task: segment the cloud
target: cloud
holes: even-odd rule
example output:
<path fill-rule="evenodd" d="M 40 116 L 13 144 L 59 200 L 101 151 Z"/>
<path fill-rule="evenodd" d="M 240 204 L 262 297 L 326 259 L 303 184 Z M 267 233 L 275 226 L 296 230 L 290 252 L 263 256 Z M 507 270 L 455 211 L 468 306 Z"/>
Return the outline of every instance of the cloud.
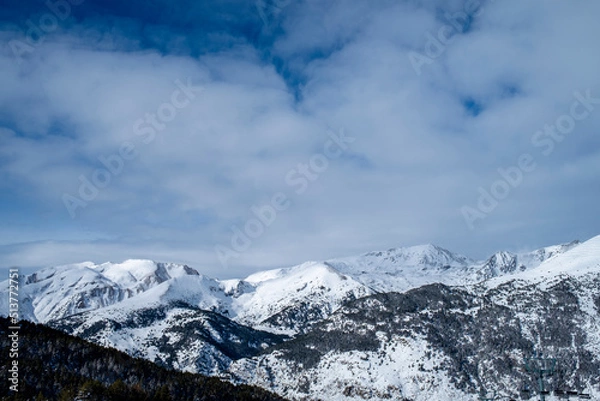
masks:
<path fill-rule="evenodd" d="M 200 2 L 155 2 L 144 8 L 137 2 L 87 2 L 72 9 L 72 15 L 51 32 L 18 64 L 9 46 L 1 50 L 0 137 L 0 218 L 7 223 L 0 228 L 0 265 L 40 266 L 92 259 L 97 262 L 138 257 L 187 263 L 220 277 L 248 274 L 257 269 L 396 246 L 433 242 L 481 259 L 498 248 L 521 249 L 596 235 L 599 222 L 593 200 L 597 198 L 600 105 L 545 158 L 532 143 L 533 134 L 569 110 L 575 90 L 600 96 L 597 71 L 600 63 L 595 41 L 599 29 L 593 18 L 600 6 L 589 2 L 564 3 L 485 1 L 463 29 L 455 29 L 439 55 L 417 73 L 410 62 L 409 52 L 424 52 L 430 37 L 449 24 L 449 16 L 465 11 L 464 2 L 266 2 L 267 25 L 254 3 L 229 1 L 211 5 Z M 513 165 L 524 151 L 535 154 L 538 166 L 494 211 L 469 231 L 460 207 L 477 203 L 478 187 L 489 188 L 498 178 L 498 169 Z M 231 244 L 233 229 L 254 218 L 252 207 L 266 204 L 280 191 L 288 196 L 292 204 L 223 270 L 213 247 Z M 333 133 L 342 130 L 356 140 L 298 195 L 285 176 L 318 154 Z M 107 184 L 72 217 L 64 203 L 65 193 L 80 199 L 81 177 L 91 182 L 97 170 L 107 168 L 103 161 L 119 155 L 124 143 L 133 146 L 135 155 L 123 162 Z M 0 41 L 25 40 L 26 19 L 36 20 L 49 10 L 20 7 L 3 12 Z M 177 82 L 203 87 L 171 120 L 162 119 L 180 88 Z M 159 116 L 160 130 L 147 121 L 151 115 Z"/>

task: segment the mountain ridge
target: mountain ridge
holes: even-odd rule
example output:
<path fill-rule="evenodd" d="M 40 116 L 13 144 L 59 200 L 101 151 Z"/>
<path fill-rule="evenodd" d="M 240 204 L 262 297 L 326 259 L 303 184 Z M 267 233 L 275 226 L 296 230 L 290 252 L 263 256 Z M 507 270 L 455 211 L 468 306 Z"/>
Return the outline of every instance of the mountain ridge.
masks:
<path fill-rule="evenodd" d="M 259 356 L 235 361 L 224 376 L 235 382 L 255 384 L 297 401 L 324 399 L 344 401 L 355 400 L 468 400 L 491 393 L 507 398 L 530 397 L 536 393 L 537 377 L 528 373 L 523 359 L 542 352 L 557 359 L 556 375 L 546 379 L 548 388 L 587 394 L 594 398 L 600 395 L 600 235 L 564 253 L 547 259 L 535 268 L 470 285 L 452 286 L 436 283 L 423 286 L 401 293 L 379 293 L 350 302 L 314 326 L 312 331 L 275 346 Z M 535 389 L 526 393 L 519 394 L 519 389 Z"/>
<path fill-rule="evenodd" d="M 293 266 L 256 272 L 242 279 L 219 280 L 203 275 L 187 265 L 140 260 L 127 260 L 123 262 L 95 264 L 88 262 L 45 268 L 23 278 L 23 316 L 29 320 L 42 323 L 74 314 L 106 307 L 116 304 L 139 297 L 147 291 L 172 299 L 188 301 L 198 307 L 218 312 L 247 325 L 258 325 L 303 300 L 312 300 L 315 305 L 332 311 L 347 300 L 379 292 L 400 292 L 435 282 L 457 285 L 487 280 L 499 276 L 516 273 L 536 267 L 547 259 L 568 251 L 579 245 L 578 240 L 571 243 L 546 247 L 527 253 L 498 252 L 484 261 L 476 261 L 432 244 L 394 248 L 383 251 L 368 252 L 357 256 L 309 262 Z M 151 296 L 140 297 L 149 303 Z"/>
<path fill-rule="evenodd" d="M 516 353 L 530 352 L 524 343 L 533 344 L 535 313 L 546 313 L 577 328 L 577 349 L 587 366 L 597 366 L 593 355 L 600 355 L 600 340 L 587 340 L 586 333 L 600 328 L 596 315 L 600 309 L 600 298 L 594 298 L 594 291 L 600 291 L 600 239 L 599 235 L 583 243 L 574 242 L 523 253 L 497 252 L 485 261 L 475 261 L 433 245 L 400 248 L 258 272 L 241 279 L 218 280 L 202 275 L 188 266 L 135 260 L 116 264 L 79 264 L 36 273 L 24 278 L 23 300 L 52 326 L 102 345 L 112 347 L 174 369 L 222 377 L 233 382 L 254 384 L 295 400 L 316 400 L 319 394 L 333 400 L 385 399 L 392 398 L 418 400 L 415 391 L 426 383 L 460 398 L 479 387 L 469 384 L 473 380 L 483 386 L 472 365 L 466 373 L 453 352 L 471 353 L 476 351 L 470 339 L 461 337 L 459 348 L 447 348 L 448 334 L 478 336 L 476 326 L 485 324 L 498 329 L 508 322 L 522 328 L 522 332 L 511 329 L 507 334 L 513 354 L 504 356 L 514 363 Z M 431 304 L 421 310 L 405 310 L 400 301 L 407 293 L 431 296 Z M 543 298 L 537 298 L 532 288 L 571 305 L 573 316 L 557 310 Z M 407 357 L 401 382 L 393 378 L 399 373 L 389 361 Z M 521 310 L 534 295 L 546 309 Z M 493 304 L 493 312 L 480 321 L 474 318 L 476 311 Z M 435 302 L 453 299 L 449 309 L 439 308 Z M 353 380 L 349 365 L 354 373 L 367 369 L 358 382 Z M 328 392 L 321 383 L 330 383 L 341 396 Z M 56 292 L 60 282 L 70 284 L 65 292 Z M 342 376 L 334 378 L 328 376 L 333 366 Z M 402 311 L 399 317 L 390 317 L 386 310 Z M 87 299 L 82 308 L 76 309 L 78 297 Z M 440 397 L 440 393 L 424 391 L 430 398 Z M 454 327 L 459 324 L 469 325 L 469 331 Z M 561 353 L 569 347 L 560 339 Z M 418 379 L 426 381 L 418 385 L 409 384 Z M 70 296 L 56 301 L 57 294 Z M 491 363 L 480 355 L 481 363 Z M 414 366 L 425 366 L 423 372 Z"/>

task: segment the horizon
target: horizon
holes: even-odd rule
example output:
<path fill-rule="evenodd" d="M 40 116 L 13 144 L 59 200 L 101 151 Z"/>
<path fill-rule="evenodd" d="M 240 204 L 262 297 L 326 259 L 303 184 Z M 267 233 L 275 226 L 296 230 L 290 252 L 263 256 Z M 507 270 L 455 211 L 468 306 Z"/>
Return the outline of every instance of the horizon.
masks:
<path fill-rule="evenodd" d="M 30 269 L 90 261 L 146 259 L 186 264 L 212 277 L 244 277 L 261 270 L 393 248 L 401 244 L 434 244 L 481 261 L 500 249 L 516 252 L 595 237 L 600 226 L 598 174 L 600 170 L 600 56 L 597 50 L 599 3 L 440 0 L 368 2 L 261 0 L 120 2 L 112 0 L 54 0 L 11 4 L 0 9 L 0 84 L 0 267 Z"/>
<path fill-rule="evenodd" d="M 582 244 L 590 240 L 600 236 L 600 234 L 584 240 L 576 239 L 566 242 L 545 245 L 539 248 L 515 250 L 499 249 L 488 255 L 484 258 L 473 258 L 469 255 L 454 251 L 445 247 L 431 243 L 412 245 L 394 247 L 386 249 L 377 249 L 357 254 L 343 255 L 321 259 L 306 259 L 289 265 L 273 266 L 267 266 L 262 269 L 254 270 L 249 274 L 233 276 L 222 276 L 206 274 L 199 267 L 182 262 L 167 260 L 158 260 L 143 258 L 131 258 L 117 261 L 113 260 L 97 261 L 85 260 L 58 265 L 36 266 L 29 266 L 25 267 L 17 266 L 10 266 L 6 268 L 1 268 L 0 270 L 5 270 L 18 268 L 21 275 L 29 275 L 48 268 L 67 266 L 88 263 L 92 263 L 96 267 L 105 264 L 122 264 L 131 261 L 150 261 L 154 263 L 171 263 L 179 265 L 185 265 L 195 270 L 201 275 L 209 277 L 220 281 L 236 279 L 243 279 L 257 273 L 273 270 L 290 268 L 313 262 L 320 263 L 340 259 L 359 257 L 371 253 L 431 246 L 447 251 L 458 257 L 465 257 L 475 263 L 484 263 L 495 254 L 499 252 L 508 252 L 516 255 L 520 254 L 533 252 L 540 249 L 555 246 L 569 245 L 575 242 Z"/>

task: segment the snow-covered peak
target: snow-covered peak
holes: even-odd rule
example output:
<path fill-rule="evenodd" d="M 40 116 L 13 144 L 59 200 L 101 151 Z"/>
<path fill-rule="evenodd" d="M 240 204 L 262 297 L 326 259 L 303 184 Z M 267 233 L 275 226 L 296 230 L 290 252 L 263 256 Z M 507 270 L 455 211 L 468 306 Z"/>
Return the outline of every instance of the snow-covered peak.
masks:
<path fill-rule="evenodd" d="M 157 307 L 174 303 L 181 303 L 204 310 L 213 311 L 224 314 L 230 304 L 231 300 L 224 292 L 217 280 L 201 275 L 189 275 L 176 277 L 163 282 L 139 294 L 110 305 L 97 312 L 108 318 L 116 314 L 125 315 L 133 311 Z"/>
<path fill-rule="evenodd" d="M 370 252 L 354 258 L 361 261 L 365 264 L 376 265 L 381 269 L 403 267 L 416 267 L 422 269 L 440 268 L 445 269 L 453 267 L 464 267 L 473 261 L 461 255 L 455 254 L 441 247 L 431 244 L 426 244 L 417 246 L 393 248 L 386 251 Z M 343 260 L 350 260 L 353 258 L 344 258 Z"/>
<path fill-rule="evenodd" d="M 328 276 L 338 276 L 341 274 L 326 263 L 313 261 L 309 261 L 295 266 L 270 270 L 256 273 L 247 277 L 244 281 L 255 284 L 265 283 L 271 281 L 285 282 L 296 281 L 321 280 Z"/>
<path fill-rule="evenodd" d="M 511 280 L 524 280 L 530 282 L 539 282 L 548 280 L 552 280 L 562 275 L 578 276 L 590 273 L 596 273 L 600 271 L 600 235 L 581 243 L 575 242 L 566 246 L 548 247 L 557 250 L 562 250 L 565 252 L 552 254 L 541 263 L 533 267 L 512 275 L 495 278 L 486 283 L 488 287 L 492 287 L 504 282 Z"/>
<path fill-rule="evenodd" d="M 513 253 L 504 251 L 497 252 L 484 262 L 483 262 L 479 268 L 475 268 L 474 274 L 471 275 L 471 279 L 478 282 L 496 277 L 513 274 L 538 267 L 542 263 L 546 261 L 571 250 L 580 244 L 578 240 L 571 243 L 546 247 L 530 252 Z"/>
<path fill-rule="evenodd" d="M 518 254 L 519 260 L 527 269 L 539 266 L 543 262 L 564 253 L 569 251 L 581 244 L 580 241 L 575 240 L 569 243 L 565 244 L 550 246 L 539 249 L 531 252 L 521 253 Z"/>
<path fill-rule="evenodd" d="M 474 281 L 483 281 L 495 277 L 516 272 L 518 268 L 524 271 L 524 265 L 518 266 L 518 256 L 512 253 L 503 251 L 501 252 L 497 252 L 488 259 L 480 268 L 475 270 Z"/>
<path fill-rule="evenodd" d="M 98 265 L 91 262 L 86 262 L 46 268 L 24 278 L 21 290 L 23 302 L 23 317 L 34 321 L 45 322 L 85 311 L 98 309 L 124 300 L 146 291 L 164 282 L 178 277 L 189 276 L 197 276 L 198 272 L 184 265 L 158 263 L 147 260 L 130 260 L 120 263 L 106 263 Z M 4 296 L 0 303 L 4 302 Z"/>
<path fill-rule="evenodd" d="M 600 235 L 599 235 L 571 249 L 566 252 L 554 255 L 548 258 L 537 267 L 536 271 L 530 270 L 529 275 L 534 276 L 538 274 L 542 275 L 547 274 L 560 274 L 565 273 L 571 275 L 578 275 L 600 270 Z"/>
<path fill-rule="evenodd" d="M 71 264 L 44 268 L 26 277 L 25 284 L 37 283 L 51 278 L 57 275 L 61 275 L 63 279 L 67 276 L 71 276 L 72 279 L 79 279 L 81 274 L 85 274 L 96 265 L 92 262 L 83 262 L 81 263 Z"/>
<path fill-rule="evenodd" d="M 106 263 L 99 265 L 93 267 L 105 277 L 125 288 L 130 288 L 140 286 L 148 288 L 154 285 L 159 284 L 173 278 L 194 275 L 200 275 L 197 271 L 185 265 L 169 263 L 160 263 L 150 260 L 144 260 L 133 259 L 118 263 Z"/>
<path fill-rule="evenodd" d="M 459 285 L 482 281 L 501 276 L 508 277 L 571 254 L 584 246 L 574 242 L 569 244 L 554 246 L 527 253 L 498 252 L 483 262 L 475 262 L 468 258 L 431 244 L 390 249 L 386 251 L 370 252 L 358 256 L 305 263 L 299 265 L 255 273 L 244 279 L 218 280 L 203 276 L 188 266 L 170 263 L 160 263 L 149 260 L 127 260 L 123 262 L 96 264 L 89 262 L 46 268 L 24 278 L 22 289 L 23 298 L 22 307 L 23 317 L 36 321 L 45 322 L 74 314 L 120 304 L 126 309 L 179 301 L 199 308 L 218 312 L 235 320 L 252 326 L 275 327 L 285 324 L 289 328 L 299 319 L 311 324 L 333 312 L 346 300 L 378 292 L 402 292 L 431 283 Z"/>
<path fill-rule="evenodd" d="M 279 278 L 283 276 L 293 268 L 279 268 L 277 269 L 273 269 L 254 273 L 244 279 L 245 282 L 256 284 L 267 281 Z"/>
<path fill-rule="evenodd" d="M 470 259 L 454 253 L 435 245 L 423 245 L 390 249 L 386 251 L 371 252 L 358 256 L 328 260 L 327 264 L 344 274 L 348 275 L 377 291 L 384 292 L 394 291 L 400 292 L 426 284 L 437 282 L 452 284 L 459 283 L 469 265 L 474 262 Z"/>
<path fill-rule="evenodd" d="M 305 306 L 307 310 L 319 307 L 323 313 L 328 314 L 335 310 L 346 300 L 367 295 L 373 292 L 363 284 L 341 273 L 326 263 L 318 262 L 307 262 L 300 265 L 282 269 L 278 269 L 252 275 L 245 280 L 255 286 L 254 291 L 241 295 L 233 306 L 236 314 L 243 323 L 254 324 L 260 323 L 276 315 L 288 311 L 301 305 Z"/>

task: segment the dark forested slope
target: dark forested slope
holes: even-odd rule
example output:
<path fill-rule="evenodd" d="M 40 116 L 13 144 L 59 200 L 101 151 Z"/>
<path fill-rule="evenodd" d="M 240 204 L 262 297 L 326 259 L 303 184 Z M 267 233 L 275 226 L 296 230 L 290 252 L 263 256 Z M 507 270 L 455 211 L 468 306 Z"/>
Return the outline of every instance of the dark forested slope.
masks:
<path fill-rule="evenodd" d="M 238 386 L 213 378 L 168 370 L 147 361 L 133 358 L 114 349 L 104 348 L 44 326 L 24 321 L 20 322 L 18 358 L 13 360 L 9 353 L 11 347 L 8 328 L 10 320 L 0 317 L 0 343 L 3 351 L 0 355 L 0 363 L 3 372 L 7 372 L 14 360 L 18 360 L 19 387 L 17 393 L 10 391 L 8 385 L 1 386 L 0 396 L 2 400 L 129 400 L 142 401 L 175 400 L 179 401 L 228 400 L 285 401 L 281 398 L 257 387 L 242 385 Z"/>

